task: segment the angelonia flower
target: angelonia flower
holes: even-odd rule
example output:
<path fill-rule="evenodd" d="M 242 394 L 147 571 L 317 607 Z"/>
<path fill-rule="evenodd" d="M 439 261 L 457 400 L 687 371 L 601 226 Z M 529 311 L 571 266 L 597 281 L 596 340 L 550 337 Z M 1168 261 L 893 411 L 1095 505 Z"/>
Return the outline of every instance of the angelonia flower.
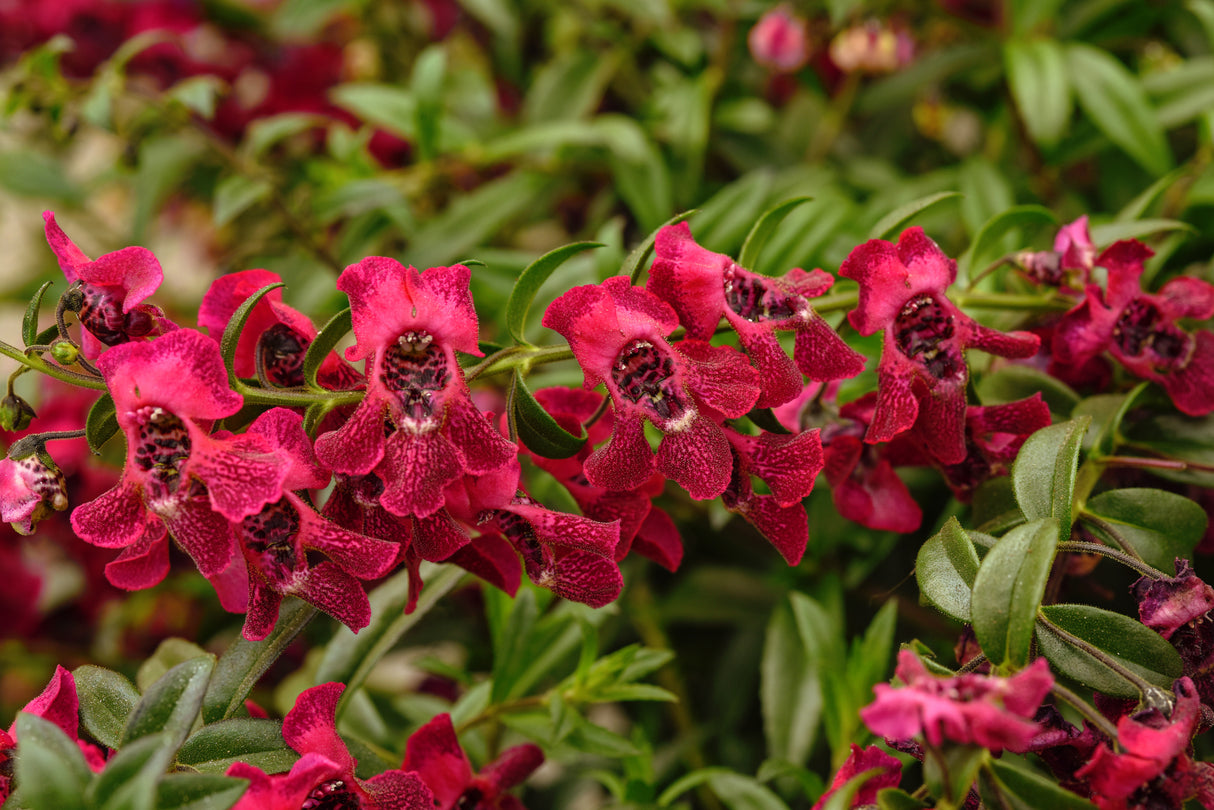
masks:
<path fill-rule="evenodd" d="M 0 461 L 0 520 L 10 524 L 21 534 L 31 534 L 35 525 L 54 511 L 65 511 L 69 504 L 66 481 L 62 472 L 41 446 L 25 455 L 15 445 L 6 457 Z"/>
<path fill-rule="evenodd" d="M 1096 266 L 1096 250 L 1090 236 L 1087 216 L 1083 215 L 1071 223 L 1060 228 L 1055 240 L 1053 251 L 1026 251 L 1016 255 L 1016 262 L 1035 283 L 1077 291 L 1082 290 L 1087 283 L 1092 269 Z"/>
<path fill-rule="evenodd" d="M 877 805 L 877 793 L 882 789 L 897 787 L 901 778 L 901 761 L 876 746 L 869 746 L 862 749 L 854 743 L 850 745 L 851 753 L 836 774 L 831 784 L 810 810 L 822 810 L 831 796 L 857 775 L 872 770 L 878 771 L 869 777 L 853 798 L 850 807 L 867 807 Z"/>
<path fill-rule="evenodd" d="M 177 328 L 159 308 L 142 302 L 158 289 L 163 279 L 162 268 L 153 254 L 143 247 L 128 247 L 91 260 L 67 237 L 57 223 L 52 212 L 44 213 L 46 238 L 69 284 L 79 285 L 80 300 L 77 310 L 83 333 L 81 345 L 84 356 L 92 361 L 107 347 L 114 346 L 139 338 L 153 337 Z"/>
<path fill-rule="evenodd" d="M 1214 588 L 1197 576 L 1187 560 L 1177 559 L 1175 563 L 1176 576 L 1157 579 L 1142 577 L 1132 585 L 1132 594 L 1137 601 L 1140 620 L 1172 643 L 1182 658 L 1184 675 L 1190 677 L 1204 704 L 1214 705 L 1214 618 L 1210 615 L 1214 607 Z"/>
<path fill-rule="evenodd" d="M 585 475 L 592 484 L 614 490 L 633 490 L 643 485 L 655 471 L 683 486 L 694 499 L 717 498 L 727 487 L 732 466 L 729 445 L 717 419 L 738 418 L 751 410 L 759 394 L 758 374 L 741 353 L 729 347 L 714 347 L 701 340 L 685 340 L 673 346 L 664 339 L 680 324 L 674 310 L 651 292 L 631 285 L 627 277 L 616 276 L 598 285 L 577 286 L 556 299 L 544 314 L 543 325 L 565 336 L 583 372 L 587 390 L 605 383 L 614 409 L 615 420 L 610 442 L 596 450 L 585 462 Z M 643 433 L 646 420 L 664 434 L 655 458 Z"/>
<path fill-rule="evenodd" d="M 798 70 L 809 61 L 810 47 L 805 19 L 796 15 L 786 3 L 765 12 L 749 33 L 747 39 L 751 55 L 757 64 L 774 72 L 789 73 Z"/>

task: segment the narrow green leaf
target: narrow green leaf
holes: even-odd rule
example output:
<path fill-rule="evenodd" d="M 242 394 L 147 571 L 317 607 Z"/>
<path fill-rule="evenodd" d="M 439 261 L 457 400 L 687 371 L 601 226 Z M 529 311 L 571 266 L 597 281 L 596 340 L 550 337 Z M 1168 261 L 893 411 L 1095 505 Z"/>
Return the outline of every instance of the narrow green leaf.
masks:
<path fill-rule="evenodd" d="M 46 280 L 32 296 L 23 318 L 22 329 L 22 336 L 25 346 L 35 345 L 38 332 L 38 316 L 44 296 L 47 290 L 55 282 Z"/>
<path fill-rule="evenodd" d="M 156 810 L 229 810 L 247 789 L 247 781 L 214 774 L 171 773 L 161 779 L 157 786 L 156 801 Z"/>
<path fill-rule="evenodd" d="M 1161 125 L 1138 79 L 1108 52 L 1086 44 L 1071 43 L 1066 47 L 1066 60 L 1069 73 L 1079 104 L 1100 131 L 1148 172 L 1157 176 L 1167 173 L 1175 164 Z"/>
<path fill-rule="evenodd" d="M 1121 614 L 1086 605 L 1060 604 L 1041 607 L 1041 613 L 1044 619 L 1095 647 L 1147 681 L 1165 690 L 1170 690 L 1173 681 L 1183 674 L 1183 664 L 1175 648 L 1166 640 L 1137 620 Z M 1095 690 L 1112 696 L 1130 698 L 1140 696 L 1137 688 L 1090 654 L 1074 646 L 1039 624 L 1037 630 L 1039 648 L 1053 666 L 1069 677 Z"/>
<path fill-rule="evenodd" d="M 1006 365 L 989 374 L 985 374 L 975 385 L 976 392 L 980 401 L 985 405 L 1003 404 L 1026 398 L 1038 392 L 1054 414 L 1070 414 L 1080 400 L 1079 395 L 1069 386 L 1051 375 L 1028 366 L 1020 365 Z"/>
<path fill-rule="evenodd" d="M 271 193 L 273 187 L 265 180 L 244 175 L 235 175 L 223 179 L 217 184 L 214 194 L 212 214 L 215 225 L 220 227 L 229 223 L 251 206 L 263 199 Z"/>
<path fill-rule="evenodd" d="M 353 83 L 340 85 L 331 89 L 329 95 L 337 105 L 352 112 L 362 120 L 383 128 L 398 136 L 408 139 L 416 139 L 416 100 L 411 92 L 394 86 L 369 83 Z"/>
<path fill-rule="evenodd" d="M 1066 131 L 1072 112 L 1072 97 L 1063 48 L 1057 41 L 1050 39 L 1021 40 L 1013 39 L 1005 44 L 1003 54 L 1009 85 L 1019 113 L 1032 140 L 1044 148 L 1049 149 L 1056 145 Z"/>
<path fill-rule="evenodd" d="M 233 643 L 216 663 L 202 703 L 203 722 L 208 724 L 232 717 L 243 707 L 243 702 L 259 679 L 317 612 L 313 606 L 294 597 L 288 597 L 281 605 L 278 620 L 274 628 L 266 638 L 260 641 L 252 642 L 240 637 Z"/>
<path fill-rule="evenodd" d="M 821 663 L 804 644 L 788 603 L 784 600 L 774 609 L 768 622 L 760 666 L 760 697 L 767 751 L 770 756 L 796 763 L 805 763 L 811 751 L 821 718 L 823 702 L 819 671 Z"/>
<path fill-rule="evenodd" d="M 498 633 L 493 636 L 494 659 L 492 676 L 493 686 L 490 699 L 494 704 L 513 696 L 518 678 L 527 664 L 527 641 L 539 616 L 534 591 L 523 588 L 513 600 Z"/>
<path fill-rule="evenodd" d="M 955 517 L 951 517 L 937 534 L 924 543 L 919 552 L 916 562 L 915 573 L 922 596 L 933 605 L 949 616 L 962 622 L 970 622 L 971 591 L 979 566 L 979 561 L 974 545 Z"/>
<path fill-rule="evenodd" d="M 637 283 L 644 270 L 645 263 L 653 249 L 657 233 L 663 228 L 680 223 L 697 213 L 697 209 L 690 209 L 674 216 L 662 224 L 659 228 L 655 229 L 635 248 L 630 252 L 621 269 L 621 274 L 629 276 L 633 284 Z"/>
<path fill-rule="evenodd" d="M 278 282 L 261 288 L 255 292 L 238 307 L 225 329 L 221 337 L 220 344 L 221 355 L 229 376 L 229 381 L 235 389 L 239 390 L 240 384 L 234 368 L 234 359 L 241 335 L 253 309 L 271 291 L 285 287 L 284 283 Z"/>
<path fill-rule="evenodd" d="M 994 665 L 1009 664 L 1014 667 L 1021 667 L 1027 663 L 1032 642 L 1035 619 L 1054 559 L 1059 535 L 1059 524 L 1056 518 L 1048 517 L 1027 523 L 1008 532 L 988 553 L 982 562 L 974 582 L 971 604 L 972 624 L 982 650 Z"/>
<path fill-rule="evenodd" d="M 657 802 L 660 807 L 670 807 L 680 796 L 701 785 L 708 785 L 724 807 L 734 810 L 787 810 L 787 805 L 775 794 L 753 778 L 722 767 L 713 767 L 696 770 L 677 780 L 659 795 Z"/>
<path fill-rule="evenodd" d="M 984 224 L 967 250 L 958 261 L 958 277 L 968 279 L 974 270 L 983 268 L 996 258 L 995 254 L 999 247 L 1001 238 L 1010 231 L 1018 228 L 1056 223 L 1057 219 L 1049 209 L 1035 205 L 1023 205 L 1010 208 L 995 216 Z"/>
<path fill-rule="evenodd" d="M 1009 759 L 992 759 L 989 764 L 1001 785 L 1027 808 L 1049 808 L 1053 810 L 1095 810 L 1095 805 L 1089 801 L 1062 787 L 1055 782 Z"/>
<path fill-rule="evenodd" d="M 199 713 L 215 663 L 213 655 L 192 659 L 176 666 L 159 679 L 147 690 L 129 718 L 123 734 L 123 745 L 162 731 L 168 735 L 168 741 L 174 751 L 185 739 Z"/>
<path fill-rule="evenodd" d="M 519 437 L 530 450 L 545 458 L 561 459 L 574 456 L 584 447 L 587 439 L 584 429 L 579 429 L 580 435 L 575 435 L 564 429 L 536 400 L 524 381 L 520 372 L 516 369 L 513 373 L 509 401 L 514 422 L 517 428 Z"/>
<path fill-rule="evenodd" d="M 1214 2 L 1210 0 L 1185 0 L 1185 8 L 1197 18 L 1204 31 L 1208 47 L 1214 47 Z"/>
<path fill-rule="evenodd" d="M 81 724 L 92 737 L 109 748 L 118 748 L 129 717 L 140 701 L 139 692 L 129 680 L 117 672 L 93 665 L 83 665 L 73 671 L 79 700 Z"/>
<path fill-rule="evenodd" d="M 170 670 L 184 662 L 210 655 L 208 651 L 196 644 L 183 638 L 171 637 L 163 640 L 154 651 L 140 666 L 136 674 L 135 685 L 142 693 L 147 691 Z"/>
<path fill-rule="evenodd" d="M 1174 187 L 1179 179 L 1184 176 L 1187 170 L 1184 166 L 1170 172 L 1154 182 L 1132 200 L 1124 206 L 1118 212 L 1115 218 L 1116 222 L 1133 222 L 1140 221 L 1170 189 Z M 1109 242 L 1102 242 L 1098 244 L 1109 244 Z"/>
<path fill-rule="evenodd" d="M 506 324 L 509 331 L 518 343 L 526 343 L 525 331 L 527 314 L 537 292 L 547 279 L 563 264 L 571 257 L 589 249 L 603 247 L 602 243 L 592 242 L 577 242 L 553 250 L 538 258 L 527 266 L 519 276 L 512 289 L 506 306 Z"/>
<path fill-rule="evenodd" d="M 1104 245 L 1125 239 L 1139 239 L 1159 233 L 1174 231 L 1184 231 L 1196 234 L 1196 230 L 1191 224 L 1179 220 L 1155 218 L 1130 221 L 1116 221 L 1090 227 L 1090 234 L 1094 244 Z"/>
<path fill-rule="evenodd" d="M 1036 432 L 1025 441 L 1013 465 L 1011 477 L 1017 502 L 1028 520 L 1052 517 L 1059 521 L 1063 541 L 1069 537 L 1072 520 L 1072 507 L 1079 454 L 1083 437 L 1091 422 L 1091 417 L 1081 416 L 1067 422 L 1050 426 Z"/>
<path fill-rule="evenodd" d="M 1162 490 L 1145 488 L 1126 488 L 1103 492 L 1086 502 L 1084 512 L 1111 526 L 1117 533 L 1116 542 L 1127 546 L 1150 564 L 1165 571 L 1170 570 L 1176 557 L 1191 559 L 1194 547 L 1204 537 L 1208 521 L 1207 513 L 1199 504 L 1183 496 Z M 1092 529 L 1104 535 L 1102 525 L 1094 525 Z"/>
<path fill-rule="evenodd" d="M 177 752 L 177 763 L 204 773 L 223 773 L 232 762 L 241 761 L 252 764 L 270 774 L 288 771 L 299 757 L 283 740 L 281 721 L 256 718 L 231 718 L 204 726 L 190 736 Z"/>
<path fill-rule="evenodd" d="M 87 442 L 93 454 L 99 455 L 102 447 L 118 430 L 118 426 L 114 401 L 109 393 L 105 392 L 101 394 L 91 407 L 86 417 L 85 432 Z"/>
<path fill-rule="evenodd" d="M 809 196 L 801 196 L 783 202 L 769 209 L 761 216 L 747 235 L 739 255 L 738 264 L 745 268 L 753 269 L 758 266 L 759 258 L 769 239 L 790 212 L 801 205 L 814 200 Z"/>
<path fill-rule="evenodd" d="M 273 146 L 286 138 L 314 129 L 326 127 L 331 120 L 319 115 L 303 113 L 286 113 L 255 120 L 249 126 L 240 147 L 251 158 L 256 159 Z"/>
<path fill-rule="evenodd" d="M 424 161 L 433 160 L 439 153 L 440 128 L 443 116 L 443 87 L 447 66 L 446 49 L 440 42 L 424 48 L 415 60 L 411 82 L 411 88 L 415 104 L 415 120 L 416 142 L 420 159 Z"/>
<path fill-rule="evenodd" d="M 329 354 L 352 329 L 351 309 L 347 307 L 332 317 L 322 328 L 306 350 L 303 365 L 303 373 L 305 385 L 313 390 L 322 390 L 317 380 L 319 369 Z"/>
<path fill-rule="evenodd" d="M 85 791 L 93 775 L 78 745 L 50 720 L 25 712 L 20 712 L 15 720 L 16 734 L 19 742 L 16 751 L 16 782 L 20 789 L 24 807 L 34 810 L 83 810 Z"/>
<path fill-rule="evenodd" d="M 90 785 L 86 794 L 89 806 L 104 810 L 154 810 L 157 784 L 164 775 L 172 761 L 175 745 L 167 732 L 157 732 L 125 744 L 106 762 L 105 769 Z"/>
<path fill-rule="evenodd" d="M 886 788 L 879 791 L 877 795 L 877 810 L 923 810 L 932 806 L 916 798 L 912 795 L 903 790 L 895 788 Z"/>
<path fill-rule="evenodd" d="M 889 239 L 898 233 L 918 214 L 940 203 L 960 196 L 960 192 L 948 191 L 929 195 L 898 207 L 881 218 L 870 230 L 868 235 L 868 239 Z"/>

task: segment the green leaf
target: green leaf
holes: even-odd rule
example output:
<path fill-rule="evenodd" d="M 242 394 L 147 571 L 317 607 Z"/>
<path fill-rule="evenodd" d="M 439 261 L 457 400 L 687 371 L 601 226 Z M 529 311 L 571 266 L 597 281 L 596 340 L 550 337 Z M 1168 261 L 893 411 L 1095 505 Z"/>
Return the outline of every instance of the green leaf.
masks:
<path fill-rule="evenodd" d="M 259 679 L 317 612 L 314 607 L 294 597 L 289 597 L 281 604 L 278 620 L 270 634 L 263 640 L 254 642 L 238 637 L 216 663 L 203 699 L 202 710 L 203 721 L 208 724 L 232 717 L 243 707 L 243 702 Z"/>
<path fill-rule="evenodd" d="M 329 119 L 319 115 L 303 113 L 286 113 L 258 119 L 250 123 L 240 149 L 254 159 L 259 158 L 263 153 L 282 140 L 310 130 L 327 126 Z"/>
<path fill-rule="evenodd" d="M 1005 44 L 1003 53 L 1005 66 L 1012 95 L 1021 118 L 1029 135 L 1035 143 L 1047 149 L 1054 147 L 1066 131 L 1071 117 L 1072 107 L 1071 87 L 1068 78 L 1063 48 L 1057 41 L 1050 39 L 1021 40 L 1013 39 Z"/>
<path fill-rule="evenodd" d="M 443 116 L 443 87 L 447 66 L 447 57 L 445 48 L 440 42 L 424 48 L 415 60 L 411 82 L 411 88 L 415 104 L 415 130 L 417 134 L 415 141 L 421 161 L 433 160 L 439 153 L 440 128 Z"/>
<path fill-rule="evenodd" d="M 108 392 L 103 392 L 90 408 L 86 417 L 85 432 L 86 440 L 93 455 L 100 455 L 102 445 L 118 432 L 118 426 L 114 401 Z"/>
<path fill-rule="evenodd" d="M 1103 245 L 1126 239 L 1140 239 L 1154 234 L 1178 230 L 1196 233 L 1196 229 L 1189 223 L 1177 220 L 1156 218 L 1131 221 L 1116 221 L 1090 227 L 1090 234 L 1094 244 Z"/>
<path fill-rule="evenodd" d="M 268 196 L 274 190 L 267 180 L 241 175 L 235 175 L 223 179 L 216 186 L 213 205 L 213 219 L 216 226 L 226 225 L 250 207 Z"/>
<path fill-rule="evenodd" d="M 0 186 L 18 196 L 52 200 L 75 206 L 84 200 L 84 193 L 67 175 L 64 168 L 57 160 L 41 153 L 26 149 L 15 148 L 10 144 L 4 151 L 0 151 Z"/>
<path fill-rule="evenodd" d="M 663 228 L 674 225 L 686 220 L 698 212 L 695 208 L 676 215 L 651 232 L 639 245 L 630 252 L 621 269 L 621 274 L 629 276 L 633 284 L 637 283 L 644 269 L 645 263 L 653 249 L 657 233 Z"/>
<path fill-rule="evenodd" d="M 83 810 L 85 790 L 93 775 L 78 745 L 50 720 L 25 712 L 19 712 L 15 722 L 17 741 L 15 775 L 23 800 L 22 806 L 36 810 Z"/>
<path fill-rule="evenodd" d="M 212 75 L 203 74 L 184 79 L 167 90 L 165 95 L 181 104 L 204 120 L 211 120 L 214 115 L 217 97 L 224 89 L 222 80 Z"/>
<path fill-rule="evenodd" d="M 669 168 L 662 152 L 635 122 L 625 118 L 626 126 L 635 130 L 635 136 L 643 142 L 643 153 L 639 156 L 634 156 L 619 146 L 620 142 L 614 139 L 610 142 L 612 149 L 607 160 L 614 180 L 613 187 L 642 228 L 656 229 L 674 207 Z"/>
<path fill-rule="evenodd" d="M 233 762 L 242 761 L 253 765 L 270 774 L 288 771 L 299 757 L 283 740 L 281 721 L 257 718 L 231 718 L 204 726 L 189 737 L 177 753 L 177 762 L 204 773 L 223 773 Z"/>
<path fill-rule="evenodd" d="M 1013 465 L 1011 476 L 1017 502 L 1028 520 L 1052 517 L 1058 519 L 1063 541 L 1069 537 L 1072 520 L 1072 509 L 1079 454 L 1083 437 L 1091 422 L 1091 417 L 1082 416 L 1075 419 L 1039 430 L 1025 441 Z"/>
<path fill-rule="evenodd" d="M 1006 365 L 989 374 L 985 374 L 975 385 L 976 392 L 980 401 L 985 405 L 1002 404 L 1023 399 L 1039 392 L 1053 414 L 1069 415 L 1080 401 L 1080 397 L 1071 387 L 1049 374 L 1026 365 Z"/>
<path fill-rule="evenodd" d="M 958 277 L 969 278 L 974 269 L 981 269 L 997 257 L 993 255 L 999 249 L 1002 238 L 1010 231 L 1018 228 L 1058 222 L 1051 210 L 1035 205 L 1023 205 L 1010 208 L 995 216 L 984 224 L 967 250 L 958 261 Z"/>
<path fill-rule="evenodd" d="M 900 232 L 916 215 L 944 201 L 958 197 L 961 193 L 954 191 L 947 191 L 929 195 L 900 206 L 882 217 L 870 230 L 868 235 L 868 239 L 889 239 Z"/>
<path fill-rule="evenodd" d="M 519 276 L 512 289 L 506 306 L 506 324 L 510 333 L 518 343 L 526 343 L 525 328 L 528 311 L 539 289 L 552 274 L 557 269 L 571 257 L 589 249 L 603 247 L 602 243 L 592 242 L 577 242 L 556 249 L 545 254 L 529 264 Z"/>
<path fill-rule="evenodd" d="M 877 795 L 877 810 L 923 810 L 932 806 L 918 799 L 909 793 L 897 788 L 886 788 L 879 791 Z"/>
<path fill-rule="evenodd" d="M 823 706 L 823 699 L 819 672 L 821 663 L 805 645 L 788 601 L 782 601 L 773 611 L 768 622 L 760 667 L 760 697 L 767 751 L 769 756 L 795 763 L 803 763 L 808 759 L 817 733 Z"/>
<path fill-rule="evenodd" d="M 208 651 L 194 643 L 182 638 L 170 637 L 162 641 L 151 656 L 141 664 L 136 674 L 135 685 L 141 691 L 146 691 L 170 670 L 180 664 L 194 659 L 210 655 Z"/>
<path fill-rule="evenodd" d="M 22 326 L 22 336 L 25 346 L 35 345 L 38 332 L 38 317 L 45 292 L 55 282 L 47 281 L 40 286 L 31 299 L 24 316 Z"/>
<path fill-rule="evenodd" d="M 336 86 L 329 91 L 329 95 L 337 105 L 353 113 L 361 119 L 406 139 L 416 139 L 416 100 L 411 92 L 394 86 L 370 83 L 352 83 Z"/>
<path fill-rule="evenodd" d="M 1028 662 L 1037 611 L 1043 597 L 1059 537 L 1059 524 L 1056 518 L 1045 518 L 1031 521 L 1008 532 L 987 554 L 980 566 L 974 582 L 971 604 L 972 622 L 977 639 L 983 651 L 995 666 L 1008 664 L 1019 669 Z"/>
<path fill-rule="evenodd" d="M 787 810 L 787 805 L 774 793 L 753 778 L 722 767 L 715 767 L 696 770 L 677 780 L 658 796 L 658 806 L 669 807 L 680 796 L 705 783 L 718 798 L 723 806 L 732 810 Z"/>
<path fill-rule="evenodd" d="M 525 382 L 520 371 L 515 369 L 512 378 L 509 400 L 512 417 L 517 428 L 519 437 L 530 450 L 545 458 L 559 459 L 572 457 L 580 451 L 587 441 L 585 429 L 579 429 L 580 435 L 576 436 L 564 429 L 535 399 Z"/>
<path fill-rule="evenodd" d="M 221 355 L 229 376 L 229 381 L 235 390 L 239 391 L 243 387 L 239 381 L 234 366 L 234 359 L 241 335 L 253 309 L 267 294 L 276 289 L 285 288 L 285 283 L 277 282 L 264 286 L 255 292 L 239 306 L 232 316 L 221 337 L 220 344 Z"/>
<path fill-rule="evenodd" d="M 209 655 L 184 662 L 171 669 L 148 689 L 130 716 L 124 731 L 122 741 L 126 745 L 145 736 L 165 731 L 169 743 L 174 751 L 187 737 L 199 713 L 215 663 L 215 658 Z"/>
<path fill-rule="evenodd" d="M 1173 167 L 1174 161 L 1162 128 L 1138 79 L 1108 52 L 1085 44 L 1072 43 L 1066 47 L 1066 58 L 1069 74 L 1080 106 L 1101 132 L 1152 175 L 1163 175 Z"/>
<path fill-rule="evenodd" d="M 1095 810 L 1095 805 L 1047 778 L 1008 758 L 990 760 L 989 766 L 997 778 L 1001 789 L 1027 808 L 1049 808 L 1053 810 Z"/>
<path fill-rule="evenodd" d="M 534 591 L 523 588 L 509 604 L 509 608 L 502 621 L 496 623 L 496 630 L 493 634 L 493 664 L 491 701 L 496 704 L 514 695 L 517 680 L 528 663 L 527 642 L 538 617 L 538 610 Z"/>
<path fill-rule="evenodd" d="M 345 336 L 351 331 L 352 325 L 351 309 L 347 307 L 335 315 L 327 322 L 307 348 L 303 364 L 303 373 L 305 385 L 313 390 L 323 390 L 316 379 L 323 362 Z"/>
<path fill-rule="evenodd" d="M 799 206 L 814 200 L 809 196 L 802 196 L 787 200 L 767 210 L 757 221 L 746 237 L 739 255 L 738 264 L 745 268 L 754 268 L 758 266 L 759 257 L 771 236 L 789 213 Z"/>
<path fill-rule="evenodd" d="M 173 773 L 162 778 L 157 786 L 156 803 L 157 810 L 229 810 L 247 789 L 247 781 L 214 774 L 199 774 Z"/>
<path fill-rule="evenodd" d="M 97 666 L 83 665 L 73 671 L 79 701 L 80 717 L 83 728 L 96 740 L 109 748 L 119 748 L 128 719 L 140 700 L 139 692 L 129 680 L 119 673 Z"/>
<path fill-rule="evenodd" d="M 1174 680 L 1183 674 L 1183 664 L 1175 648 L 1166 640 L 1137 620 L 1121 614 L 1086 605 L 1072 604 L 1043 606 L 1040 611 L 1045 619 L 1067 632 L 1087 642 L 1150 683 L 1169 691 Z M 1036 633 L 1040 651 L 1056 669 L 1071 678 L 1097 691 L 1116 697 L 1134 698 L 1140 695 L 1137 687 L 1110 669 L 1103 663 L 1039 624 Z"/>
<path fill-rule="evenodd" d="M 90 785 L 86 794 L 89 806 L 104 810 L 154 810 L 157 784 L 164 775 L 172 760 L 175 747 L 169 733 L 157 732 L 126 744 L 107 761 L 104 770 Z"/>
<path fill-rule="evenodd" d="M 979 558 L 972 542 L 955 517 L 951 517 L 937 534 L 924 543 L 920 550 L 916 561 L 915 572 L 922 596 L 947 615 L 962 622 L 969 623 L 971 614 L 971 590 L 979 568 Z"/>
<path fill-rule="evenodd" d="M 1207 513 L 1199 504 L 1181 495 L 1161 490 L 1145 488 L 1127 488 L 1107 491 L 1090 499 L 1085 506 L 1084 513 L 1112 526 L 1118 535 L 1112 540 L 1134 552 L 1150 564 L 1165 571 L 1170 570 L 1176 557 L 1191 559 L 1193 550 L 1205 533 L 1208 521 Z M 1104 535 L 1104 527 L 1098 524 L 1091 528 Z"/>
<path fill-rule="evenodd" d="M 619 63 L 619 58 L 593 50 L 573 49 L 568 52 L 557 56 L 533 75 L 528 86 L 526 96 L 523 100 L 521 117 L 527 124 L 578 119 L 593 113 L 598 107 L 607 82 Z"/>

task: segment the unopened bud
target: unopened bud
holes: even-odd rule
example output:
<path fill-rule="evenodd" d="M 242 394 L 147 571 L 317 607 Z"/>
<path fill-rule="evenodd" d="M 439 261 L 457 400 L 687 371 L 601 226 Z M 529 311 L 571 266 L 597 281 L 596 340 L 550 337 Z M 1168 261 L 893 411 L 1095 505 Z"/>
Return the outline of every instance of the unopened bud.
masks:
<path fill-rule="evenodd" d="M 11 431 L 23 430 L 29 426 L 36 413 L 27 401 L 16 395 L 9 395 L 0 400 L 0 429 Z"/>
<path fill-rule="evenodd" d="M 55 361 L 61 365 L 67 366 L 75 363 L 79 356 L 80 352 L 79 348 L 67 341 L 58 341 L 52 346 L 51 353 Z"/>
<path fill-rule="evenodd" d="M 83 305 L 84 301 L 84 297 L 83 292 L 79 286 L 73 286 L 64 292 L 60 300 L 60 305 L 64 311 L 79 312 Z"/>

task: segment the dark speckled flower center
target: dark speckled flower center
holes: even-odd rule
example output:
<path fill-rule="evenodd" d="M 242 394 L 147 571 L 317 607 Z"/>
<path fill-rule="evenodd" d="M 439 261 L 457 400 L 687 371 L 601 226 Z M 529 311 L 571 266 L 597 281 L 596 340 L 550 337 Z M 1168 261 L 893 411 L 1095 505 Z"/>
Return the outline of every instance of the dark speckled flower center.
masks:
<path fill-rule="evenodd" d="M 612 377 L 623 396 L 633 402 L 642 404 L 663 423 L 678 422 L 689 410 L 673 383 L 674 362 L 668 353 L 659 351 L 653 344 L 643 340 L 635 340 L 621 352 L 612 368 Z"/>
<path fill-rule="evenodd" d="M 805 301 L 799 296 L 786 294 L 772 288 L 768 281 L 761 277 L 730 266 L 724 274 L 723 283 L 726 303 L 731 310 L 747 320 L 754 322 L 769 320 L 786 320 L 795 316 L 805 308 Z"/>
<path fill-rule="evenodd" d="M 149 501 L 157 501 L 176 493 L 181 483 L 181 470 L 189 456 L 191 443 L 188 431 L 183 421 L 171 413 L 157 406 L 146 406 L 135 413 L 138 423 L 137 444 L 134 451 L 134 464 L 145 476 L 146 495 Z"/>
<path fill-rule="evenodd" d="M 523 556 L 529 575 L 542 571 L 545 567 L 544 555 L 535 533 L 532 523 L 524 518 L 514 513 L 502 510 L 497 513 L 498 525 L 502 533 L 518 551 Z"/>
<path fill-rule="evenodd" d="M 407 332 L 385 351 L 381 380 L 387 389 L 394 393 L 403 411 L 404 419 L 417 423 L 426 423 L 434 416 L 436 395 L 448 385 L 452 378 L 445 352 L 433 342 L 433 337 L 425 331 Z"/>
<path fill-rule="evenodd" d="M 361 799 L 355 794 L 343 780 L 336 779 L 322 783 L 315 788 L 300 806 L 300 810 L 360 810 L 363 806 Z"/>
<path fill-rule="evenodd" d="M 484 796 L 483 791 L 476 787 L 469 787 L 458 798 L 454 806 L 454 810 L 473 810 L 478 807 Z"/>
<path fill-rule="evenodd" d="M 936 380 L 960 376 L 964 370 L 964 362 L 957 347 L 949 342 L 956 332 L 953 316 L 930 295 L 921 295 L 907 302 L 897 316 L 893 326 L 895 342 L 904 355 L 920 363 Z"/>
<path fill-rule="evenodd" d="M 1188 362 L 1193 350 L 1193 341 L 1191 337 L 1168 322 L 1153 303 L 1140 299 L 1133 299 L 1120 314 L 1113 331 L 1113 340 L 1124 354 L 1131 357 L 1139 357 L 1149 352 L 1152 364 L 1156 371 L 1163 373 L 1183 368 Z"/>
<path fill-rule="evenodd" d="M 85 284 L 81 289 L 83 297 L 78 316 L 83 327 L 102 343 L 108 346 L 112 346 L 127 342 L 130 338 L 145 335 L 152 330 L 153 324 L 147 313 L 136 310 L 123 314 L 120 296 L 111 288 Z"/>
<path fill-rule="evenodd" d="M 265 574 L 278 583 L 284 583 L 292 577 L 298 561 L 295 540 L 301 525 L 298 510 L 285 498 L 263 508 L 259 513 L 244 518 L 241 523 L 242 537 L 248 549 L 261 557 L 261 568 Z"/>
<path fill-rule="evenodd" d="M 298 387 L 304 385 L 303 362 L 310 340 L 286 324 L 278 323 L 265 330 L 259 338 L 256 347 L 256 363 L 261 373 L 271 384 L 282 387 Z"/>

